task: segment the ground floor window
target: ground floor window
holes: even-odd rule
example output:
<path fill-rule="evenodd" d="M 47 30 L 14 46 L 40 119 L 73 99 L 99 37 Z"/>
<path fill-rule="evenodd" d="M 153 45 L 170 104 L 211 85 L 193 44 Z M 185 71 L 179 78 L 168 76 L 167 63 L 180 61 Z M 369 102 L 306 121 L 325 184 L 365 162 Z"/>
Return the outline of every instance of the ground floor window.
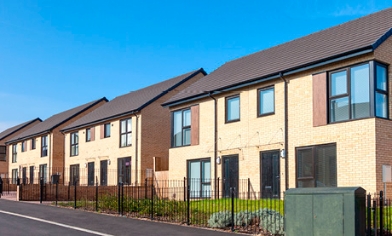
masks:
<path fill-rule="evenodd" d="M 100 161 L 100 185 L 103 186 L 107 186 L 107 178 L 108 164 L 108 160 L 104 160 Z"/>
<path fill-rule="evenodd" d="M 30 184 L 34 184 L 34 171 L 35 167 L 34 166 L 30 166 L 30 172 L 29 170 L 30 180 Z"/>
<path fill-rule="evenodd" d="M 78 184 L 80 179 L 79 178 L 79 164 L 74 164 L 76 165 L 70 165 L 70 184 L 72 185 L 76 185 Z"/>
<path fill-rule="evenodd" d="M 190 187 L 190 198 L 197 198 L 201 197 L 203 198 L 207 198 L 211 196 L 211 170 L 210 157 L 205 159 L 189 160 L 188 163 L 188 170 L 187 168 L 188 176 L 188 184 Z"/>
<path fill-rule="evenodd" d="M 18 173 L 18 169 L 12 169 L 12 184 L 16 184 L 17 183 Z"/>
<path fill-rule="evenodd" d="M 48 182 L 47 181 L 47 164 L 43 164 L 39 166 L 39 174 L 40 178 L 42 178 L 44 183 Z"/>
<path fill-rule="evenodd" d="M 326 145 L 321 145 L 306 147 L 301 147 L 296 149 L 296 167 L 297 183 L 297 187 L 337 187 L 337 177 L 336 144 L 328 144 Z"/>
<path fill-rule="evenodd" d="M 89 186 L 93 186 L 94 185 L 94 181 L 95 167 L 95 163 L 93 162 L 89 162 L 88 165 L 88 184 Z"/>
<path fill-rule="evenodd" d="M 126 157 L 124 158 L 118 158 L 118 167 L 117 171 L 118 179 L 118 183 L 122 183 L 126 185 L 129 185 L 131 182 L 131 157 Z"/>

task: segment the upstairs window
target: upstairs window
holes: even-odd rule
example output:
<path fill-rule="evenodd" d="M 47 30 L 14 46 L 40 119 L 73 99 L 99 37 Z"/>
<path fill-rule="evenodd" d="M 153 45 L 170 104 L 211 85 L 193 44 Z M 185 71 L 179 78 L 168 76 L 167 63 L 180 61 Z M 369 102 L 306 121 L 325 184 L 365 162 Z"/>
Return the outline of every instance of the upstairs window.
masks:
<path fill-rule="evenodd" d="M 110 128 L 110 126 L 111 128 L 110 123 L 106 123 L 105 125 L 104 123 L 104 138 L 106 138 L 110 137 L 111 133 Z"/>
<path fill-rule="evenodd" d="M 4 145 L 0 145 L 0 161 L 6 161 L 6 146 Z"/>
<path fill-rule="evenodd" d="M 225 109 L 226 113 L 225 115 L 226 119 L 226 123 L 238 121 L 240 120 L 240 96 L 238 95 L 235 96 L 227 97 L 225 101 Z"/>
<path fill-rule="evenodd" d="M 41 139 L 41 157 L 44 157 L 48 155 L 48 136 L 42 136 Z"/>
<path fill-rule="evenodd" d="M 191 109 L 187 108 L 182 110 L 176 111 L 172 113 L 172 146 L 175 147 L 186 146 L 191 144 Z"/>
<path fill-rule="evenodd" d="M 274 87 L 270 87 L 266 88 L 260 89 L 258 91 L 258 116 L 262 116 L 272 114 L 274 113 L 275 100 L 274 91 Z"/>
<path fill-rule="evenodd" d="M 71 133 L 70 140 L 70 148 L 71 146 L 70 155 L 73 156 L 77 156 L 78 154 L 78 145 L 79 141 L 78 132 L 73 132 L 75 133 Z"/>
<path fill-rule="evenodd" d="M 17 144 L 13 144 L 15 145 L 12 145 L 12 163 L 16 163 L 17 161 Z"/>
<path fill-rule="evenodd" d="M 120 147 L 124 147 L 131 146 L 132 142 L 132 119 L 126 119 L 120 121 Z"/>
<path fill-rule="evenodd" d="M 25 152 L 26 150 L 27 141 L 25 140 L 26 141 L 22 141 L 21 150 L 21 152 Z"/>
<path fill-rule="evenodd" d="M 86 142 L 90 142 L 91 140 L 91 130 L 92 129 L 88 128 L 86 130 Z"/>
<path fill-rule="evenodd" d="M 335 71 L 329 72 L 329 120 L 331 123 L 336 122 L 363 118 L 377 116 L 375 117 L 388 118 L 388 105 L 387 96 L 388 92 L 387 79 L 387 70 L 386 66 L 376 62 L 372 61 L 367 63 L 353 66 Z"/>
<path fill-rule="evenodd" d="M 32 150 L 36 149 L 36 142 L 35 138 L 32 138 L 31 141 L 31 148 Z"/>

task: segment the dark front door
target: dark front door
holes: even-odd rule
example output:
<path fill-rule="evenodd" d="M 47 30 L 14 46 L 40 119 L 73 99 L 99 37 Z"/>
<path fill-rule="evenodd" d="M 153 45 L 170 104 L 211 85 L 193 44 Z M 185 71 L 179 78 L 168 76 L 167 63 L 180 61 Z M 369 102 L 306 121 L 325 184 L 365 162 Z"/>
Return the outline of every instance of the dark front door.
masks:
<path fill-rule="evenodd" d="M 107 186 L 107 175 L 108 161 L 106 160 L 102 160 L 104 161 L 100 161 L 100 185 L 103 186 Z"/>
<path fill-rule="evenodd" d="M 27 184 L 27 168 L 25 167 L 23 167 L 22 172 L 22 181 L 23 185 Z"/>
<path fill-rule="evenodd" d="M 263 198 L 280 198 L 280 174 L 279 153 L 279 149 L 274 151 L 260 152 L 261 162 L 261 175 L 260 173 L 261 179 L 261 190 Z"/>
<path fill-rule="evenodd" d="M 95 163 L 93 162 L 89 162 L 88 165 L 88 184 L 89 186 L 93 186 L 94 184 L 94 170 L 95 166 L 94 168 Z"/>
<path fill-rule="evenodd" d="M 232 187 L 236 196 L 238 196 L 238 192 L 239 174 L 238 155 L 231 155 L 229 156 L 223 156 L 223 185 L 224 197 L 231 197 L 230 190 Z"/>

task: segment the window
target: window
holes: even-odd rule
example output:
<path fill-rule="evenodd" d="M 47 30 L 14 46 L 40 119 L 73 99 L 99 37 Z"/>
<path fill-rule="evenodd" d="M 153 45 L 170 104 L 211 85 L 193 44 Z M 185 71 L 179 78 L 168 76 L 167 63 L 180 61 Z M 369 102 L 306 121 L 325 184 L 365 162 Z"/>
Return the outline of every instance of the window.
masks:
<path fill-rule="evenodd" d="M 0 145 L 0 161 L 6 161 L 6 146 L 4 145 Z"/>
<path fill-rule="evenodd" d="M 110 137 L 110 123 L 106 123 L 108 124 L 104 124 L 104 138 Z"/>
<path fill-rule="evenodd" d="M 225 100 L 225 109 L 226 113 L 225 115 L 226 119 L 226 123 L 231 122 L 239 121 L 240 119 L 240 99 L 239 95 L 235 95 L 237 96 L 227 97 Z"/>
<path fill-rule="evenodd" d="M 39 175 L 42 180 L 43 180 L 44 184 L 47 182 L 47 164 L 43 164 L 39 165 Z"/>
<path fill-rule="evenodd" d="M 12 145 L 12 163 L 16 163 L 17 161 L 17 144 L 13 144 L 15 145 Z"/>
<path fill-rule="evenodd" d="M 90 142 L 91 140 L 91 128 L 87 128 L 86 131 L 86 142 Z"/>
<path fill-rule="evenodd" d="M 120 147 L 122 147 L 131 146 L 132 142 L 132 119 L 126 119 L 120 121 Z"/>
<path fill-rule="evenodd" d="M 191 141 L 191 111 L 188 107 L 188 109 L 185 109 L 173 112 L 172 116 L 173 122 L 173 126 L 172 124 L 173 129 L 172 134 L 173 132 L 172 139 L 172 146 L 175 147 L 190 145 Z"/>
<path fill-rule="evenodd" d="M 89 162 L 88 165 L 88 184 L 89 186 L 93 186 L 94 185 L 94 181 L 95 167 L 95 163 L 93 162 Z"/>
<path fill-rule="evenodd" d="M 21 152 L 25 152 L 26 151 L 26 147 L 27 143 L 26 142 L 28 141 L 22 141 L 21 148 Z"/>
<path fill-rule="evenodd" d="M 32 138 L 31 141 L 31 150 L 37 149 L 36 148 L 36 142 L 35 138 Z"/>
<path fill-rule="evenodd" d="M 297 148 L 296 153 L 297 184 L 297 187 L 337 187 L 337 175 L 336 148 L 336 144 L 330 144 L 326 145 L 313 146 L 309 147 Z"/>
<path fill-rule="evenodd" d="M 41 157 L 44 157 L 48 155 L 48 136 L 42 136 L 41 139 Z"/>
<path fill-rule="evenodd" d="M 375 69 L 376 77 L 376 81 L 375 92 L 376 96 L 375 100 L 376 108 L 376 116 L 378 117 L 387 118 L 388 116 L 388 90 L 387 67 L 384 65 L 377 63 L 376 64 L 376 71 Z"/>
<path fill-rule="evenodd" d="M 104 160 L 100 161 L 100 185 L 103 186 L 107 186 L 107 178 L 108 164 L 108 160 Z"/>
<path fill-rule="evenodd" d="M 17 183 L 18 175 L 18 169 L 12 169 L 12 184 L 16 184 Z"/>
<path fill-rule="evenodd" d="M 70 156 L 77 156 L 78 154 L 78 144 L 79 140 L 78 136 L 78 132 L 73 132 L 75 133 L 71 133 L 70 138 L 70 148 L 71 148 L 70 152 Z"/>
<path fill-rule="evenodd" d="M 387 67 L 377 62 L 372 61 L 365 64 L 361 64 L 335 71 L 329 73 L 329 119 L 330 123 L 348 120 L 377 116 L 376 117 L 388 118 L 387 109 L 388 105 L 387 96 L 388 92 L 387 79 Z M 370 72 L 374 70 L 374 74 Z M 376 89 L 370 89 L 374 87 Z"/>
<path fill-rule="evenodd" d="M 78 184 L 80 179 L 79 178 L 79 164 L 74 164 L 76 165 L 70 165 L 70 185 L 76 185 Z"/>
<path fill-rule="evenodd" d="M 30 176 L 30 184 L 34 184 L 34 171 L 35 167 L 34 166 L 30 166 L 29 174 Z"/>
<path fill-rule="evenodd" d="M 128 185 L 131 183 L 131 157 L 126 157 L 124 158 L 118 158 L 118 183 L 122 183 Z"/>
<path fill-rule="evenodd" d="M 274 97 L 274 87 L 270 87 L 266 88 L 260 89 L 258 91 L 258 116 L 260 116 L 272 114 L 274 113 L 275 98 Z"/>
<path fill-rule="evenodd" d="M 188 163 L 188 183 L 190 186 L 190 196 L 193 198 L 206 198 L 211 196 L 211 170 L 210 159 L 208 158 L 209 159 L 189 160 Z"/>

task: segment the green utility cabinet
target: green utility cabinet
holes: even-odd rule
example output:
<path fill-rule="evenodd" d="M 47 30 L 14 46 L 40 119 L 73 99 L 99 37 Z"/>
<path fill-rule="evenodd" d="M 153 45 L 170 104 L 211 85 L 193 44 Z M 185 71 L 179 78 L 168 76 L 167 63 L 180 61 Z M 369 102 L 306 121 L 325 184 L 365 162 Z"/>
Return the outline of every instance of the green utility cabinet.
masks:
<path fill-rule="evenodd" d="M 360 187 L 341 187 L 339 188 L 302 188 L 290 189 L 285 192 L 284 202 L 285 216 L 285 231 L 287 236 L 345 236 L 360 236 L 365 235 L 365 230 L 366 210 L 365 206 L 366 202 L 366 191 Z"/>

